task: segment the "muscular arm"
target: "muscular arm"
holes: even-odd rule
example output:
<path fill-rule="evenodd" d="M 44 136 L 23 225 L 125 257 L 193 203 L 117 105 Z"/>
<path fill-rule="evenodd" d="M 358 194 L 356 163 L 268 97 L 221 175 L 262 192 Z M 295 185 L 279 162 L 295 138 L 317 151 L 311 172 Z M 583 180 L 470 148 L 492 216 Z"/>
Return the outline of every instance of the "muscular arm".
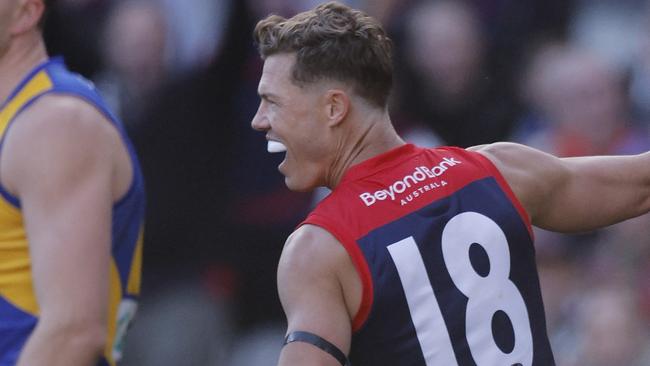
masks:
<path fill-rule="evenodd" d="M 334 237 L 321 228 L 309 225 L 305 225 L 297 230 L 287 241 L 280 260 L 278 271 L 278 286 L 280 298 L 288 321 L 288 333 L 295 331 L 305 331 L 313 333 L 333 344 L 347 355 L 349 353 L 351 338 L 351 307 L 347 304 L 354 302 L 346 299 L 344 292 L 347 280 L 341 281 L 341 276 L 356 275 L 348 271 L 352 265 L 347 253 Z M 279 362 L 280 366 L 302 365 L 307 366 L 340 366 L 336 359 L 327 353 L 308 343 L 295 342 L 287 345 L 282 350 Z"/>
<path fill-rule="evenodd" d="M 650 153 L 631 156 L 602 156 L 567 158 L 558 158 L 526 146 L 512 143 L 498 143 L 477 147 L 473 149 L 489 158 L 502 173 L 529 214 L 533 224 L 545 229 L 562 232 L 586 231 L 616 223 L 642 214 L 650 210 Z"/>
<path fill-rule="evenodd" d="M 114 192 L 114 144 L 116 133 L 97 111 L 79 100 L 70 97 L 52 96 L 45 97 L 22 114 L 9 132 L 3 152 L 0 175 L 6 187 L 19 198 L 29 243 L 34 286 L 39 307 L 39 321 L 21 354 L 18 366 L 94 365 L 105 346 L 106 337 L 110 248 L 111 210 Z"/>

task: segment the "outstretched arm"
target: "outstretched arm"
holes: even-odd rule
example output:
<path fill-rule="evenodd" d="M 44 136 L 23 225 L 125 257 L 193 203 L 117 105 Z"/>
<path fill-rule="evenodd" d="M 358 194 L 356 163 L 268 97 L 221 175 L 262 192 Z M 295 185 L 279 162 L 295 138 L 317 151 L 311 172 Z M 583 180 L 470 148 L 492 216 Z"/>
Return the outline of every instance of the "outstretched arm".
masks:
<path fill-rule="evenodd" d="M 351 338 L 351 318 L 340 279 L 341 273 L 345 272 L 344 265 L 350 260 L 346 251 L 331 235 L 321 228 L 305 224 L 287 239 L 280 261 L 278 271 L 278 288 L 280 297 L 288 322 L 287 334 L 296 331 L 310 332 L 322 338 L 335 346 L 345 354 L 349 353 Z M 311 344 L 302 342 L 292 342 L 283 347 L 279 362 L 280 366 L 302 365 L 307 366 L 340 366 L 341 364 L 331 355 Z"/>
<path fill-rule="evenodd" d="M 19 358 L 18 365 L 38 366 L 43 365 L 94 365 L 104 349 L 106 338 L 110 251 L 111 208 L 113 200 L 114 144 L 118 135 L 94 108 L 72 97 L 46 96 L 20 115 L 9 132 L 3 151 L 1 176 L 6 187 L 20 199 L 21 208 L 29 242 L 34 287 L 39 307 L 39 321 Z"/>
<path fill-rule="evenodd" d="M 472 148 L 490 159 L 504 176 L 530 216 L 533 224 L 545 229 L 562 232 L 586 231 L 613 224 L 645 213 L 650 210 L 650 153 L 631 156 L 599 156 L 568 158 L 559 158 L 520 144 L 508 143 L 498 143 Z"/>

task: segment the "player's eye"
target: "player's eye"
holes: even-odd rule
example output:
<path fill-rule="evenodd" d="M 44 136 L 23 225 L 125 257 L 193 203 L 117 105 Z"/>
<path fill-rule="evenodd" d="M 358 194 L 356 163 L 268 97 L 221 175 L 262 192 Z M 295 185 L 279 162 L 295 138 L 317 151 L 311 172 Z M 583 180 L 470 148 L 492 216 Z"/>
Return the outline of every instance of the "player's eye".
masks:
<path fill-rule="evenodd" d="M 268 96 L 264 95 L 262 96 L 261 97 L 262 101 L 271 105 L 276 105 L 277 103 L 269 98 Z"/>

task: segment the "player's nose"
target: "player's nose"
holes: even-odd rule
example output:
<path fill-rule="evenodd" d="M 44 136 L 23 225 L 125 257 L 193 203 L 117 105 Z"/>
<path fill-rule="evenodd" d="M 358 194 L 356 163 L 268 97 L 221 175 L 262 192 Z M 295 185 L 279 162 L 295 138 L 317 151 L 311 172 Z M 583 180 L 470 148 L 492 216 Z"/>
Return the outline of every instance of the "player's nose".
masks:
<path fill-rule="evenodd" d="M 270 125 L 267 118 L 261 113 L 259 109 L 258 110 L 253 118 L 251 122 L 251 126 L 254 130 L 261 131 L 265 131 L 269 129 Z"/>

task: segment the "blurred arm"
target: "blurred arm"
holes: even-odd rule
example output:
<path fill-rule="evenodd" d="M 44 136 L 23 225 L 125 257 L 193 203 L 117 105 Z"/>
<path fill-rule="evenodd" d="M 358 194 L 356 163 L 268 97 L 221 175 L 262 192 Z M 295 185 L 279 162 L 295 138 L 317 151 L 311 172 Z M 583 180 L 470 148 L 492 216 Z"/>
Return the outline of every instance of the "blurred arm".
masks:
<path fill-rule="evenodd" d="M 499 169 L 529 214 L 533 224 L 545 229 L 562 232 L 571 232 L 591 230 L 616 223 L 650 211 L 650 153 L 631 156 L 600 156 L 569 158 L 558 158 L 527 146 L 511 143 L 498 143 L 477 147 L 473 149 L 488 157 Z"/>
<path fill-rule="evenodd" d="M 288 322 L 288 333 L 295 331 L 306 331 L 316 334 L 334 345 L 347 355 L 349 353 L 351 338 L 351 319 L 339 278 L 342 266 L 349 258 L 347 253 L 339 242 L 323 229 L 306 224 L 292 234 L 287 241 L 280 260 L 278 271 L 278 288 L 280 297 Z M 309 343 L 293 342 L 283 347 L 278 365 L 285 366 L 301 365 L 308 366 L 340 366 L 339 362 L 329 354 Z"/>
<path fill-rule="evenodd" d="M 111 212 L 113 198 L 114 142 L 117 134 L 95 109 L 75 98 L 47 95 L 18 117 L 9 133 L 3 153 L 1 176 L 7 188 L 20 199 L 22 212 L 29 242 L 34 286 L 39 307 L 39 320 L 19 359 L 19 366 L 95 365 L 105 346 L 108 308 Z"/>

